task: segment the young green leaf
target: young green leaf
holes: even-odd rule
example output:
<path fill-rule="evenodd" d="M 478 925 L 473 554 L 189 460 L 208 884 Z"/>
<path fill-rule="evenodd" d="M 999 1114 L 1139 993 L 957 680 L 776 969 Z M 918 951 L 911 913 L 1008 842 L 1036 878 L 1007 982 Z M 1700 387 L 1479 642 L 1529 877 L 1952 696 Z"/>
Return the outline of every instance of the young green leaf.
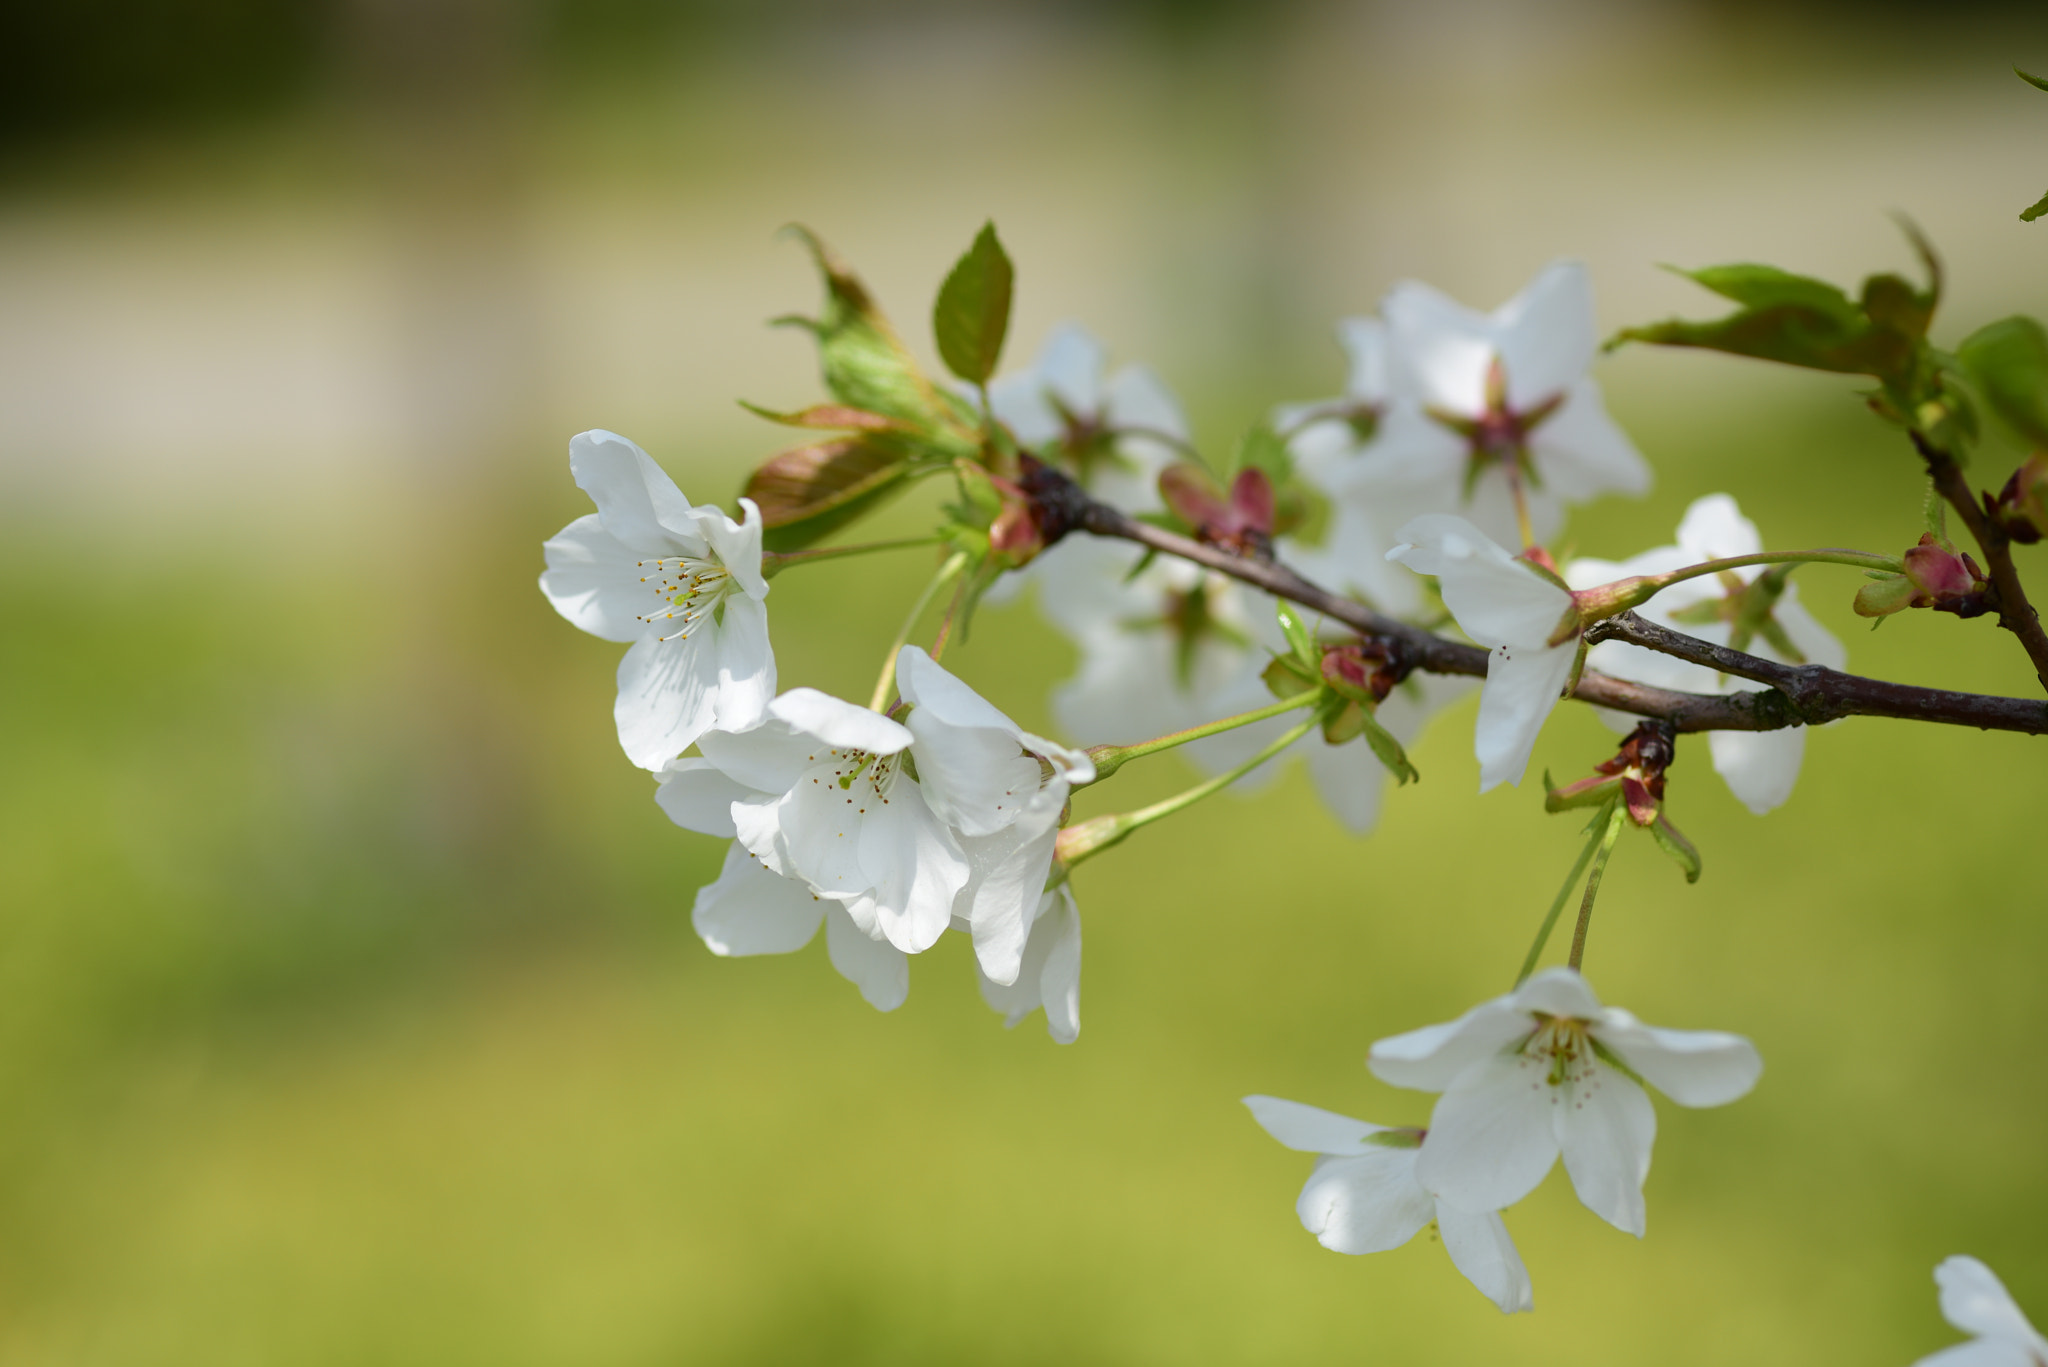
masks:
<path fill-rule="evenodd" d="M 2031 74 L 2014 66 L 2015 73 L 2023 80 L 2037 88 L 2048 91 L 2048 80 Z"/>
<path fill-rule="evenodd" d="M 1702 862 L 1697 848 L 1660 813 L 1649 829 L 1659 849 L 1680 866 L 1688 884 L 1697 883 L 1702 871 Z"/>
<path fill-rule="evenodd" d="M 2015 315 L 1986 325 L 1960 343 L 1955 354 L 1994 412 L 2018 433 L 2036 446 L 2048 446 L 2048 333 L 2039 321 L 2023 315 Z"/>
<path fill-rule="evenodd" d="M 1409 760 L 1400 742 L 1380 724 L 1370 709 L 1359 707 L 1365 739 L 1375 755 L 1386 769 L 1395 776 L 1401 785 L 1420 780 L 1420 773 Z"/>
<path fill-rule="evenodd" d="M 2032 222 L 2048 213 L 2048 195 L 2044 195 L 2042 199 L 2021 212 L 2020 217 L 2022 222 Z"/>
<path fill-rule="evenodd" d="M 1286 639 L 1296 658 L 1305 664 L 1313 666 L 1319 657 L 1314 634 L 1292 604 L 1284 600 L 1276 600 L 1276 609 L 1279 624 Z"/>
<path fill-rule="evenodd" d="M 994 372 L 1004 343 L 1011 309 L 1014 281 L 1014 267 L 997 237 L 993 222 L 986 223 L 967 252 L 962 255 L 942 284 L 934 305 L 933 326 L 940 356 L 954 375 L 973 384 L 984 384 Z"/>

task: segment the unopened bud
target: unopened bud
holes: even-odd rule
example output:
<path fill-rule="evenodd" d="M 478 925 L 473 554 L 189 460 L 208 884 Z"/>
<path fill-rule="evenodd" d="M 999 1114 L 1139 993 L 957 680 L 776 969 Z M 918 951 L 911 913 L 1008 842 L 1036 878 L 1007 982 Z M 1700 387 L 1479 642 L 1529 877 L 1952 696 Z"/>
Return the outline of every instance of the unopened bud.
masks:
<path fill-rule="evenodd" d="M 1853 609 L 1861 616 L 1880 617 L 1910 608 L 1930 608 L 1970 618 L 1988 611 L 1986 576 L 1967 553 L 1958 553 L 1939 544 L 1930 532 L 1902 556 L 1903 575 L 1882 574 L 1858 590 Z"/>
<path fill-rule="evenodd" d="M 1997 497 L 1985 496 L 1986 512 L 2004 531 L 2011 540 L 2024 544 L 2038 543 L 2048 531 L 2048 452 L 2037 451 L 2017 468 Z"/>

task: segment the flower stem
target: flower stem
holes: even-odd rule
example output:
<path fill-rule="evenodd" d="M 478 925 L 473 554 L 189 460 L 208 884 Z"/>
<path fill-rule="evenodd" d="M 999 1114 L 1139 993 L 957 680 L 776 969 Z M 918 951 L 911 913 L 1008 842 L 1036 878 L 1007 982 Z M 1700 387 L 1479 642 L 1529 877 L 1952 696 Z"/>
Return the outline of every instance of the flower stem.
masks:
<path fill-rule="evenodd" d="M 1589 839 L 1572 867 L 1564 884 L 1559 890 L 1542 923 L 1514 984 L 1518 987 L 1532 975 L 1549 937 L 1571 893 L 1605 839 L 1608 828 L 1612 826 L 1619 798 L 1610 798 L 1600 809 L 1587 828 Z"/>
<path fill-rule="evenodd" d="M 1843 549 L 1817 549 L 1796 551 L 1770 551 L 1711 560 L 1660 575 L 1644 577 L 1642 583 L 1653 591 L 1687 580 L 1745 566 L 1806 563 L 1828 563 L 1903 573 L 1903 563 L 1897 558 Z"/>
<path fill-rule="evenodd" d="M 872 553 L 940 544 L 944 538 L 937 536 L 922 537 L 783 552 L 763 551 L 763 577 L 772 577 L 783 569 L 798 565 Z"/>
<path fill-rule="evenodd" d="M 890 646 L 885 662 L 869 705 L 870 711 L 885 712 L 894 683 L 897 658 L 931 602 L 942 589 L 965 569 L 968 559 L 967 551 L 956 551 L 942 565 L 925 587 L 908 614 L 903 626 Z"/>
<path fill-rule="evenodd" d="M 1056 844 L 1056 858 L 1067 869 L 1116 844 L 1136 830 L 1178 812 L 1237 781 L 1308 734 L 1319 724 L 1319 719 L 1311 715 L 1241 765 L 1171 797 L 1131 812 L 1097 817 L 1062 830 Z"/>
<path fill-rule="evenodd" d="M 1576 971 L 1580 969 L 1592 913 L 1606 865 L 1626 818 L 1624 808 L 1617 802 L 1608 816 L 1605 828 L 1587 878 L 1568 962 L 1569 967 Z"/>
<path fill-rule="evenodd" d="M 958 584 L 942 618 L 930 655 L 935 663 L 942 656 L 949 641 L 952 629 L 963 603 L 967 596 L 973 580 L 963 576 Z"/>
<path fill-rule="evenodd" d="M 1512 497 L 1520 536 L 1525 549 L 1536 545 L 1524 484 L 1517 462 L 1511 459 L 1503 463 Z"/>
<path fill-rule="evenodd" d="M 1322 690 L 1313 688 L 1266 706 L 1126 746 L 1104 745 L 1091 747 L 1088 752 L 1096 767 L 1096 783 L 1108 777 L 1125 763 L 1247 725 L 1278 716 L 1300 707 L 1315 704 L 1322 697 Z"/>

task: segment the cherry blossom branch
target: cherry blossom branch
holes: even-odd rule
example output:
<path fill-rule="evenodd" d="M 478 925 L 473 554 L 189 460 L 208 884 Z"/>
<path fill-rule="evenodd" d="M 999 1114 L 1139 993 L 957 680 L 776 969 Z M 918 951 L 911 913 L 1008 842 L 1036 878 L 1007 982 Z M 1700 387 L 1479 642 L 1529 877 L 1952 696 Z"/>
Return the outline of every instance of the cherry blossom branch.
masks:
<path fill-rule="evenodd" d="M 1909 431 L 1913 444 L 1925 462 L 1936 489 L 1957 512 L 1980 549 L 1997 594 L 1998 624 L 2015 634 L 2027 652 L 2043 688 L 2048 690 L 2048 634 L 2028 599 L 2009 551 L 2010 540 L 2004 530 L 1985 516 L 1975 494 L 1952 455 L 1933 444 L 1918 430 Z"/>
<path fill-rule="evenodd" d="M 1660 627 L 1625 612 L 1588 627 L 1587 641 L 1620 640 L 1768 685 L 1765 690 L 1706 695 L 1649 687 L 1587 669 L 1570 696 L 1585 703 L 1670 722 L 1677 731 L 1767 731 L 1861 715 L 2048 735 L 2048 703 L 1891 683 L 1812 666 L 1782 665 Z M 1023 479 L 1047 544 L 1072 531 L 1130 541 L 1222 573 L 1395 646 L 1407 667 L 1437 674 L 1485 677 L 1489 652 L 1480 647 L 1443 638 L 1324 589 L 1276 561 L 1243 556 L 1137 520 L 1091 497 L 1064 473 L 1040 464 Z"/>

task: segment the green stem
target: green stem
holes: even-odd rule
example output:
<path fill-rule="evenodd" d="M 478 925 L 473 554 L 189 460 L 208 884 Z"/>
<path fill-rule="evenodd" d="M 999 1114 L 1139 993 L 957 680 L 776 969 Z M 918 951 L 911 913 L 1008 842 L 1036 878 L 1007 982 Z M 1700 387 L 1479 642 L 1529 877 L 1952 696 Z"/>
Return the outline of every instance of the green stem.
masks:
<path fill-rule="evenodd" d="M 1098 817 L 1063 830 L 1056 846 L 1056 857 L 1067 869 L 1116 844 L 1138 829 L 1178 812 L 1232 784 L 1294 744 L 1321 723 L 1311 715 L 1241 765 L 1174 796 L 1132 812 Z"/>
<path fill-rule="evenodd" d="M 945 539 L 936 535 L 923 537 L 783 552 L 764 551 L 762 556 L 763 576 L 771 578 L 783 569 L 792 566 L 872 553 L 940 544 Z"/>
<path fill-rule="evenodd" d="M 1624 809 L 1617 802 L 1610 814 L 1587 879 L 1567 965 L 1575 971 L 1580 970 L 1592 912 L 1607 862 L 1626 818 Z"/>
<path fill-rule="evenodd" d="M 1683 581 L 1736 568 L 1759 565 L 1810 563 L 1828 563 L 1899 573 L 1903 572 L 1903 564 L 1898 558 L 1841 549 L 1819 549 L 1806 551 L 1766 552 L 1711 560 L 1660 575 L 1644 577 L 1643 584 L 1659 589 Z"/>
<path fill-rule="evenodd" d="M 957 551 L 943 563 L 917 599 L 890 648 L 869 705 L 870 711 L 885 712 L 894 682 L 898 654 L 908 642 L 917 624 L 936 595 L 967 566 L 968 552 Z"/>
<path fill-rule="evenodd" d="M 1587 828 L 1589 837 L 1547 913 L 1516 979 L 1517 988 L 1532 975 L 1551 934 L 1571 893 L 1605 839 L 1620 800 L 1611 797 L 1600 809 Z"/>
<path fill-rule="evenodd" d="M 1126 746 L 1103 745 L 1090 748 L 1089 754 L 1095 765 L 1097 782 L 1108 777 L 1125 763 L 1276 716 L 1301 707 L 1316 704 L 1322 696 L 1322 689 L 1312 688 L 1264 707 Z"/>

